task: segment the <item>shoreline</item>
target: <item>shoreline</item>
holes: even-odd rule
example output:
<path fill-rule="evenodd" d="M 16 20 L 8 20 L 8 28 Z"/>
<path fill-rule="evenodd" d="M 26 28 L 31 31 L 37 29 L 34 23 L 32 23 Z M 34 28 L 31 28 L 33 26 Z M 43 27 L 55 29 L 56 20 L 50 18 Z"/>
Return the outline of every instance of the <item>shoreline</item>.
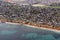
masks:
<path fill-rule="evenodd" d="M 29 27 L 36 28 L 46 30 L 55 32 L 60 33 L 60 30 L 51 29 L 47 28 L 40 27 L 28 25 L 24 25 Z"/>
<path fill-rule="evenodd" d="M 12 20 L 1 18 L 0 17 L 0 21 L 1 23 L 12 24 L 22 25 L 30 27 L 42 29 L 51 31 L 58 32 L 60 33 L 60 27 L 54 27 L 51 25 L 44 25 L 38 24 L 31 22 L 29 22 L 21 20 Z"/>
<path fill-rule="evenodd" d="M 60 30 L 53 29 L 47 28 L 39 27 L 26 24 L 22 24 L 23 26 L 27 26 L 28 27 L 40 29 L 45 30 L 52 31 L 58 33 L 60 33 Z M 19 23 L 15 23 L 9 22 L 5 22 L 6 24 L 10 24 L 21 25 Z"/>

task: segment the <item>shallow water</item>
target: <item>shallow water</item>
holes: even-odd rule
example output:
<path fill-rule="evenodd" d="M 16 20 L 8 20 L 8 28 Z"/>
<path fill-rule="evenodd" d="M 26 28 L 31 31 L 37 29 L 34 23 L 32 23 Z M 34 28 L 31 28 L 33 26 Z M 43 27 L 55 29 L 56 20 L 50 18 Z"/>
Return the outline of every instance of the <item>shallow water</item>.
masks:
<path fill-rule="evenodd" d="M 56 33 L 51 31 L 45 30 L 34 28 L 29 27 L 21 25 L 16 25 L 10 24 L 0 23 L 0 40 L 60 40 L 60 33 Z"/>

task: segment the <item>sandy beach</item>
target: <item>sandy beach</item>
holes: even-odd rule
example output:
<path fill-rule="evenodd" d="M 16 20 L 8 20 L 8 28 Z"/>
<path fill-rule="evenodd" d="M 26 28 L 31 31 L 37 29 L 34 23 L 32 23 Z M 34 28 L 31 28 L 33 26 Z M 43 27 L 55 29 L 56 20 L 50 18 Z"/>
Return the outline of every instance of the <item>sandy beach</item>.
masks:
<path fill-rule="evenodd" d="M 26 24 L 21 24 L 23 25 L 29 27 L 36 28 L 40 29 L 47 30 L 55 32 L 60 33 L 60 30 L 53 29 L 47 28 L 39 27 Z M 5 22 L 6 24 L 10 24 L 21 25 L 18 23 L 17 23 Z"/>
<path fill-rule="evenodd" d="M 7 24 L 12 24 L 19 25 L 19 23 L 15 23 L 9 22 L 4 22 Z"/>

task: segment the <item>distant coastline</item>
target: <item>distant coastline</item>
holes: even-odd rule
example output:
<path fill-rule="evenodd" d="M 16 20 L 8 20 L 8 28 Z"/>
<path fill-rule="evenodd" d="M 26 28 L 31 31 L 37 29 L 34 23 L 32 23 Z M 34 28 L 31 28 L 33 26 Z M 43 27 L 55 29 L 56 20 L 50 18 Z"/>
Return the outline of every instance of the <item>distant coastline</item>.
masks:
<path fill-rule="evenodd" d="M 21 24 L 25 26 L 36 28 L 47 30 L 56 32 L 60 33 L 60 28 L 53 28 L 52 26 L 44 25 L 36 24 L 24 21 L 20 20 L 19 21 L 15 20 L 17 21 L 13 20 L 10 20 L 2 18 L 0 18 L 0 22 L 3 23 L 11 24 L 15 24 L 20 25 Z"/>
<path fill-rule="evenodd" d="M 27 5 L 29 6 L 26 5 L 22 6 L 24 5 L 21 6 L 12 4 L 7 2 L 0 2 L 1 3 L 2 3 L 1 6 L 2 9 L 0 11 L 0 16 L 1 14 L 0 19 L 2 23 L 9 22 L 14 23 L 25 24 L 38 27 L 48 28 L 49 29 L 60 30 L 60 16 L 59 18 L 60 14 L 60 10 L 59 12 L 60 8 L 60 7 L 50 6 L 52 7 L 45 7 L 47 6 L 41 5 L 39 6 L 45 6 L 44 7 L 33 7 L 33 6 L 37 6 L 35 5 L 31 6 L 33 5 Z M 4 4 L 4 5 L 3 6 L 3 4 Z M 9 4 L 9 5 L 8 6 L 8 4 Z M 37 5 L 38 6 L 40 5 L 38 5 Z"/>
<path fill-rule="evenodd" d="M 40 27 L 30 25 L 24 24 L 22 24 L 22 25 L 30 27 L 35 28 L 46 30 L 52 31 L 55 32 L 60 33 L 60 30 L 52 29 Z M 9 22 L 5 22 L 6 24 L 10 24 L 21 25 L 19 23 L 15 23 Z"/>

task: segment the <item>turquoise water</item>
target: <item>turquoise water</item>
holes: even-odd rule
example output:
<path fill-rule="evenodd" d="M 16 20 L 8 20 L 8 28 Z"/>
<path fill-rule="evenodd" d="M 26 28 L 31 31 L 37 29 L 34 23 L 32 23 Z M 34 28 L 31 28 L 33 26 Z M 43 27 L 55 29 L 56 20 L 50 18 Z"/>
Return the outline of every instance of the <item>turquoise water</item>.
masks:
<path fill-rule="evenodd" d="M 9 31 L 7 30 L 2 30 L 1 32 L 0 30 L 0 35 L 8 35 L 16 33 L 16 30 Z"/>
<path fill-rule="evenodd" d="M 21 25 L 16 25 L 10 24 L 0 23 L 0 40 L 60 40 L 60 33 L 53 32 L 51 31 L 45 30 L 34 28 L 29 27 Z"/>

